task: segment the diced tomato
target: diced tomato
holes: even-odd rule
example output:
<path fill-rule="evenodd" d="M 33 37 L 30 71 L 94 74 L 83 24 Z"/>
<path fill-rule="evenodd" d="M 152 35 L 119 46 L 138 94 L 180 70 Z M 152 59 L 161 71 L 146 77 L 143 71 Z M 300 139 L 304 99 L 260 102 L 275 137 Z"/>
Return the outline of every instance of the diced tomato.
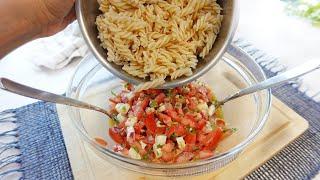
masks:
<path fill-rule="evenodd" d="M 193 128 L 197 126 L 196 125 L 195 119 L 192 115 L 188 114 L 187 113 L 181 121 L 182 124 L 187 126 L 188 125 Z"/>
<path fill-rule="evenodd" d="M 198 141 L 200 145 L 204 145 L 206 142 L 207 137 L 206 136 L 203 132 L 199 132 L 198 134 L 197 132 L 197 141 Z"/>
<path fill-rule="evenodd" d="M 202 119 L 201 120 L 197 122 L 196 127 L 197 130 L 200 130 L 206 125 L 207 121 Z"/>
<path fill-rule="evenodd" d="M 176 127 L 175 125 L 175 129 L 174 133 L 178 136 L 182 136 L 186 134 L 186 131 L 185 126 L 181 125 L 177 125 Z"/>
<path fill-rule="evenodd" d="M 194 154 L 190 152 L 184 152 L 180 154 L 176 160 L 178 163 L 181 163 L 190 161 L 194 156 Z"/>
<path fill-rule="evenodd" d="M 156 130 L 156 134 L 165 134 L 166 131 L 166 127 L 157 127 Z"/>
<path fill-rule="evenodd" d="M 145 119 L 145 125 L 148 131 L 152 133 L 153 134 L 155 134 L 157 126 L 156 127 L 156 122 L 154 116 L 154 114 L 148 114 Z"/>
<path fill-rule="evenodd" d="M 117 127 L 120 128 L 124 128 L 125 126 L 125 122 L 127 121 L 123 121 L 119 124 L 118 125 Z"/>
<path fill-rule="evenodd" d="M 160 94 L 156 96 L 155 100 L 158 104 L 159 105 L 164 102 L 164 100 L 166 96 L 164 93 L 160 93 Z"/>
<path fill-rule="evenodd" d="M 193 111 L 196 110 L 197 106 L 195 102 L 192 100 L 190 99 L 192 98 L 187 98 L 187 107 L 191 110 Z"/>
<path fill-rule="evenodd" d="M 217 118 L 215 121 L 215 122 L 217 126 L 222 128 L 225 127 L 225 121 L 222 119 Z"/>
<path fill-rule="evenodd" d="M 100 145 L 104 147 L 106 147 L 108 144 L 104 139 L 97 137 L 93 139 Z"/>
<path fill-rule="evenodd" d="M 176 108 L 178 114 L 183 116 L 184 114 L 183 110 L 181 109 L 183 108 Z"/>
<path fill-rule="evenodd" d="M 147 98 L 143 99 L 140 103 L 140 106 L 144 111 L 146 108 L 149 104 L 149 98 Z"/>
<path fill-rule="evenodd" d="M 172 143 L 168 143 L 166 144 L 162 147 L 162 150 L 165 152 L 171 152 L 174 148 L 174 144 Z"/>
<path fill-rule="evenodd" d="M 217 146 L 222 137 L 223 133 L 222 135 L 222 130 L 220 128 L 216 128 L 213 132 L 208 133 L 206 140 L 205 150 L 214 150 Z"/>
<path fill-rule="evenodd" d="M 175 153 L 173 152 L 163 152 L 162 155 L 161 159 L 166 162 L 168 162 L 173 161 L 175 157 Z"/>
<path fill-rule="evenodd" d="M 195 144 L 197 139 L 197 137 L 195 133 L 188 133 L 184 138 L 185 142 L 188 144 Z"/>
<path fill-rule="evenodd" d="M 182 150 L 185 152 L 193 152 L 194 150 L 195 145 L 193 144 L 186 144 L 185 148 Z"/>
<path fill-rule="evenodd" d="M 162 113 L 159 113 L 157 114 L 159 119 L 161 120 L 166 124 L 171 124 L 172 122 L 172 121 L 171 117 L 167 115 Z"/>
<path fill-rule="evenodd" d="M 145 138 L 143 137 L 145 136 L 143 136 L 139 134 L 135 134 L 134 138 L 136 138 L 133 140 L 139 141 Z"/>
<path fill-rule="evenodd" d="M 199 152 L 199 158 L 202 159 L 208 158 L 213 156 L 214 153 L 212 151 L 208 150 L 203 150 Z"/>
<path fill-rule="evenodd" d="M 208 89 L 206 87 L 202 86 L 201 86 L 196 90 L 199 90 L 197 91 L 201 93 L 201 94 L 206 96 L 208 91 Z"/>
<path fill-rule="evenodd" d="M 115 97 L 109 98 L 109 102 L 110 101 L 116 104 L 119 103 L 121 103 L 121 98 L 119 96 Z"/>
<path fill-rule="evenodd" d="M 109 134 L 110 136 L 115 142 L 120 144 L 124 142 L 124 140 L 122 136 L 120 134 L 120 129 L 116 127 L 111 127 L 113 128 L 109 128 Z"/>
<path fill-rule="evenodd" d="M 178 122 L 181 122 L 182 118 L 178 116 L 177 112 L 175 110 L 171 109 L 167 109 L 165 112 L 174 120 Z"/>
<path fill-rule="evenodd" d="M 146 94 L 151 95 L 157 95 L 161 93 L 162 91 L 158 89 L 147 89 L 149 90 L 145 90 Z"/>
<path fill-rule="evenodd" d="M 169 137 L 173 134 L 175 133 L 175 126 L 171 126 L 170 128 L 166 130 L 166 136 Z"/>
<path fill-rule="evenodd" d="M 121 149 L 121 153 L 126 156 L 129 154 L 129 150 L 126 148 L 125 147 L 122 151 Z"/>

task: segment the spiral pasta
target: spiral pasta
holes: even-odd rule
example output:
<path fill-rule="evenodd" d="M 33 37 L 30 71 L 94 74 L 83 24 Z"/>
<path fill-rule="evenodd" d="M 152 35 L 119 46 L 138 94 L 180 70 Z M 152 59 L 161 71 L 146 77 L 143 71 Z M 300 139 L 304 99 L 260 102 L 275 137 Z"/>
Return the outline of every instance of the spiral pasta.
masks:
<path fill-rule="evenodd" d="M 214 43 L 221 26 L 221 22 L 223 18 L 221 14 L 221 8 L 215 0 L 114 0 L 98 0 L 102 14 L 97 17 L 96 22 L 98 29 L 102 47 L 107 50 L 107 60 L 121 66 L 123 70 L 134 76 L 151 80 L 151 84 L 155 85 L 168 77 L 175 79 L 184 76 L 188 76 L 192 75 L 192 70 L 196 68 L 199 58 L 203 58 L 208 54 Z"/>

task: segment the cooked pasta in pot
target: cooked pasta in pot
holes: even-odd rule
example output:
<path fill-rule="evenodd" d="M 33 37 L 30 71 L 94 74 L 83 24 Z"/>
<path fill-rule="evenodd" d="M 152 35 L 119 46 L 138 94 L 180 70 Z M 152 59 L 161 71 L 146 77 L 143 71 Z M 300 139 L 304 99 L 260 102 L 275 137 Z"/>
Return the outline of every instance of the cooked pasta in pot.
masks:
<path fill-rule="evenodd" d="M 192 75 L 192 70 L 196 68 L 199 59 L 204 57 L 208 54 L 214 43 L 220 28 L 223 17 L 221 14 L 222 9 L 215 0 L 114 0 L 98 0 L 102 14 L 97 17 L 96 22 L 98 29 L 102 47 L 107 50 L 107 60 L 121 66 L 123 70 L 132 75 L 141 78 L 160 81 L 167 77 L 174 79 L 184 76 L 188 76 Z"/>

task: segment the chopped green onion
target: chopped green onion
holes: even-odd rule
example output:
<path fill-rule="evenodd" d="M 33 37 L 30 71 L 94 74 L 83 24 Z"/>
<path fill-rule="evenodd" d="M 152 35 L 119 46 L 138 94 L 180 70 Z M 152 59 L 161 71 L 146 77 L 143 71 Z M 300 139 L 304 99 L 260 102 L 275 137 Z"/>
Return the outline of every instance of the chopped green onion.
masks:
<path fill-rule="evenodd" d="M 153 108 L 158 107 L 158 103 L 154 100 L 150 101 L 150 104 L 149 104 L 151 108 Z"/>
<path fill-rule="evenodd" d="M 238 129 L 236 128 L 232 128 L 230 129 L 234 132 L 238 131 Z"/>
<path fill-rule="evenodd" d="M 143 155 L 142 159 L 145 160 L 149 160 L 149 156 L 148 153 L 144 155 Z"/>
<path fill-rule="evenodd" d="M 112 90 L 111 89 L 111 93 L 113 96 L 117 96 L 117 94 Z"/>
<path fill-rule="evenodd" d="M 175 133 L 174 133 L 169 137 L 172 138 L 176 138 L 177 137 Z"/>
<path fill-rule="evenodd" d="M 136 147 L 131 147 L 138 153 L 139 153 L 139 149 Z"/>
<path fill-rule="evenodd" d="M 157 145 L 157 148 L 162 148 L 162 145 Z"/>

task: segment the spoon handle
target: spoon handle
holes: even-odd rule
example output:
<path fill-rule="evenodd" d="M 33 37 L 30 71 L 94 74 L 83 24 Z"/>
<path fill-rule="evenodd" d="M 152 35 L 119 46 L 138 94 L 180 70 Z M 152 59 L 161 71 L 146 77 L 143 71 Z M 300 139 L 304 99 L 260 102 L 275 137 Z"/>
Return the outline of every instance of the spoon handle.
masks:
<path fill-rule="evenodd" d="M 249 87 L 241 90 L 233 95 L 229 96 L 220 102 L 222 104 L 233 99 L 249 94 L 265 89 L 267 89 L 276 86 L 280 84 L 304 75 L 313 71 L 320 68 L 320 60 L 312 60 L 305 63 L 287 71 L 283 73 L 263 81 Z"/>
<path fill-rule="evenodd" d="M 88 109 L 91 110 L 98 111 L 107 115 L 110 114 L 105 110 L 103 109 L 93 105 L 83 102 L 70 98 L 69 98 L 59 95 L 51 93 L 37 89 L 24 85 L 18 83 L 8 79 L 4 78 L 0 78 L 0 89 L 1 89 L 20 95 L 44 101 L 49 102 L 71 106 Z"/>

